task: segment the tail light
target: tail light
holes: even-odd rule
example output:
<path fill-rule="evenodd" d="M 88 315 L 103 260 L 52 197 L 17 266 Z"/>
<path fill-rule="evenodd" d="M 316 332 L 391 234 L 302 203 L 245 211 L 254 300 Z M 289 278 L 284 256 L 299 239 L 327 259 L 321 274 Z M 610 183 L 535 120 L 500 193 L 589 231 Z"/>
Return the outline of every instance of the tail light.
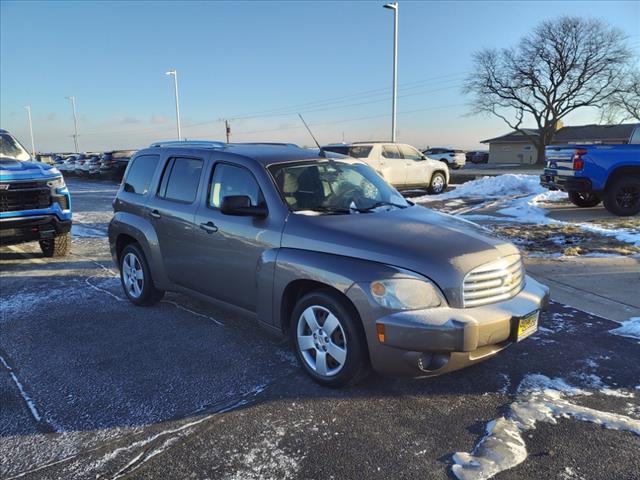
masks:
<path fill-rule="evenodd" d="M 587 154 L 587 150 L 585 149 L 576 149 L 574 153 L 573 160 L 573 170 L 578 171 L 583 169 L 584 167 L 584 161 L 582 157 Z"/>

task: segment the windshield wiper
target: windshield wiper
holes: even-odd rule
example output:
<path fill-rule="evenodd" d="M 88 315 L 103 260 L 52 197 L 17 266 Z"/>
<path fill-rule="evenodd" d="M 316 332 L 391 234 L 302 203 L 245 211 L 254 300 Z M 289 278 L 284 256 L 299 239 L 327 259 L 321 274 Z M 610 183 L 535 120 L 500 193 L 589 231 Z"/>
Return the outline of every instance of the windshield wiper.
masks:
<path fill-rule="evenodd" d="M 353 210 L 346 208 L 331 207 L 323 206 L 315 206 L 317 207 L 303 209 L 303 210 L 316 211 L 317 211 L 329 214 L 347 214 L 352 213 Z"/>
<path fill-rule="evenodd" d="M 359 208 L 358 211 L 361 212 L 369 212 L 375 209 L 376 208 L 383 206 L 391 206 L 399 208 L 407 208 L 407 205 L 400 205 L 392 202 L 384 201 L 378 201 L 372 205 L 364 208 Z"/>

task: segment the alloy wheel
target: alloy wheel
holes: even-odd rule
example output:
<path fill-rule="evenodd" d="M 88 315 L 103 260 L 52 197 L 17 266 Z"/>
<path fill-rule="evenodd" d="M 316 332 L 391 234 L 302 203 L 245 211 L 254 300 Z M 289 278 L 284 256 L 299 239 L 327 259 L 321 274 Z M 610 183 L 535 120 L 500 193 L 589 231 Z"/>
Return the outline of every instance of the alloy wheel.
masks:
<path fill-rule="evenodd" d="M 139 298 L 142 294 L 144 286 L 144 273 L 141 262 L 134 253 L 129 252 L 125 256 L 122 263 L 122 271 L 123 281 L 128 293 L 134 298 Z"/>
<path fill-rule="evenodd" d="M 297 323 L 297 343 L 302 358 L 308 367 L 317 374 L 324 377 L 331 377 L 339 373 L 344 366 L 347 358 L 347 345 L 345 332 L 341 323 L 337 317 L 326 308 L 318 305 L 312 305 L 305 309 L 300 316 Z"/>

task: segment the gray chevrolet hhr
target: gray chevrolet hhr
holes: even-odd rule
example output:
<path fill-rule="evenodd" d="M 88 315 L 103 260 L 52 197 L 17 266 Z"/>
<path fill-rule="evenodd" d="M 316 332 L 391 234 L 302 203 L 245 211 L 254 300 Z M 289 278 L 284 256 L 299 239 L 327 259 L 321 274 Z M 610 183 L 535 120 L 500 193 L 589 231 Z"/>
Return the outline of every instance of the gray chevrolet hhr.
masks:
<path fill-rule="evenodd" d="M 114 202 L 115 213 L 108 230 L 112 256 L 119 267 L 124 291 L 134 305 L 150 305 L 159 301 L 167 290 L 182 292 L 199 298 L 235 307 L 256 319 L 259 325 L 288 336 L 302 368 L 317 382 L 334 388 L 360 379 L 371 369 L 387 374 L 427 377 L 449 372 L 484 360 L 536 331 L 539 313 L 548 303 L 548 288 L 527 276 L 517 247 L 490 236 L 479 226 L 408 202 L 364 163 L 347 157 L 326 158 L 313 151 L 286 144 L 231 144 L 204 142 L 160 142 L 138 152 L 130 162 Z"/>

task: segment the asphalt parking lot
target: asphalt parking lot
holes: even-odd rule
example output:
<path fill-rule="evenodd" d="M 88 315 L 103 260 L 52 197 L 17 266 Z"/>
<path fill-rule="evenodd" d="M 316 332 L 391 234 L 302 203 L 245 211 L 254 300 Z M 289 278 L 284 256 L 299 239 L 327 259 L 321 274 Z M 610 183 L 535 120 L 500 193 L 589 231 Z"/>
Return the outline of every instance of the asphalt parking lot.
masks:
<path fill-rule="evenodd" d="M 43 259 L 36 244 L 0 248 L 0 477 L 49 479 L 94 478 L 363 479 L 392 478 L 440 479 L 453 478 L 453 454 L 474 451 L 492 420 L 510 416 L 514 405 L 530 401 L 525 387 L 534 378 L 559 379 L 582 390 L 570 395 L 570 410 L 550 403 L 533 428 L 521 428 L 528 456 L 522 463 L 495 476 L 499 479 L 548 478 L 573 479 L 640 479 L 640 343 L 609 332 L 620 325 L 556 302 L 542 315 L 540 332 L 488 361 L 459 372 L 428 380 L 394 379 L 373 375 L 355 387 L 334 391 L 317 386 L 300 371 L 284 340 L 267 336 L 258 327 L 233 313 L 171 293 L 158 306 L 138 309 L 125 300 L 108 249 L 106 230 L 116 187 L 113 183 L 70 179 L 76 218 L 72 254 L 64 259 Z"/>

